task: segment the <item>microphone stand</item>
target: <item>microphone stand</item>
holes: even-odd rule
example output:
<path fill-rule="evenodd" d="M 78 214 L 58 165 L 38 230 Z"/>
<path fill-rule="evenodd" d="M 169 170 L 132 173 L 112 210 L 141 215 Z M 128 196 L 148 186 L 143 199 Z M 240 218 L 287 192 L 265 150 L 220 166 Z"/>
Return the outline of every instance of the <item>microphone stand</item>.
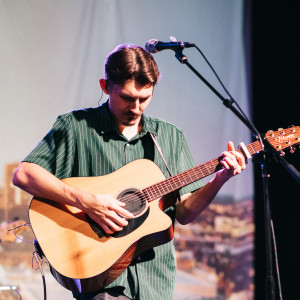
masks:
<path fill-rule="evenodd" d="M 265 226 L 266 244 L 266 260 L 267 266 L 266 283 L 266 300 L 275 300 L 275 282 L 273 272 L 274 268 L 273 263 L 274 263 L 273 254 L 273 245 L 275 251 L 276 249 L 275 235 L 273 228 L 273 222 L 271 216 L 270 202 L 269 191 L 269 177 L 270 177 L 267 166 L 267 157 L 265 149 L 261 139 L 260 140 L 262 145 L 263 151 L 261 162 L 261 168 L 263 184 L 264 208 Z M 224 105 L 228 108 L 245 124 L 256 138 L 260 137 L 255 128 L 233 105 L 234 101 L 233 99 L 227 99 L 222 96 L 200 73 L 189 63 L 187 57 L 183 54 L 182 50 L 174 50 L 175 56 L 179 61 L 180 63 L 184 64 L 190 68 L 212 91 L 222 100 Z M 280 156 L 276 153 L 278 159 L 290 174 L 300 183 L 300 179 L 299 172 L 294 172 L 295 170 Z M 278 296 L 282 299 L 280 284 L 279 270 L 277 268 L 278 278 L 277 277 L 280 295 Z M 271 146 L 273 153 L 276 152 Z M 273 238 L 273 244 L 272 246 L 272 236 Z"/>

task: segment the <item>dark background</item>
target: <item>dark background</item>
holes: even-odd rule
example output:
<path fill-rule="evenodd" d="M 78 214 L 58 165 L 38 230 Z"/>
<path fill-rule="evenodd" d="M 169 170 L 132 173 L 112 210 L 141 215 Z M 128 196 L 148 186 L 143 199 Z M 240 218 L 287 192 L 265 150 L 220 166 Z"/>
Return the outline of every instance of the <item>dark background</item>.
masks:
<path fill-rule="evenodd" d="M 252 116 L 254 123 L 259 131 L 264 134 L 268 129 L 276 130 L 281 127 L 286 128 L 290 125 L 300 126 L 299 108 L 300 54 L 300 25 L 300 11 L 288 1 L 263 3 L 259 1 L 249 1 L 246 8 L 250 11 L 251 44 L 250 51 L 252 74 L 250 85 L 253 86 L 251 90 L 253 107 Z M 269 196 L 276 237 L 283 299 L 300 299 L 300 249 L 299 245 L 300 227 L 300 185 L 289 174 L 282 165 L 271 159 L 269 166 Z M 264 203 L 262 180 L 259 163 L 255 163 L 255 214 L 256 218 L 255 277 L 255 300 L 268 299 L 266 295 L 267 290 L 265 285 L 267 269 L 266 259 Z M 300 171 L 300 152 L 299 148 L 294 154 L 287 153 L 285 159 Z M 276 288 L 275 299 L 279 299 L 278 283 L 275 271 Z"/>

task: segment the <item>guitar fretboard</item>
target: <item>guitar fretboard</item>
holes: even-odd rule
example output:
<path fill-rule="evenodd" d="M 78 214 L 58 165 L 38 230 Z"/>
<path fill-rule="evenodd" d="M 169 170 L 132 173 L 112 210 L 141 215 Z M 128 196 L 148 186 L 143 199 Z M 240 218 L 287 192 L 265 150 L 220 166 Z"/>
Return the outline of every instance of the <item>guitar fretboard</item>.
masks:
<path fill-rule="evenodd" d="M 149 202 L 162 197 L 185 186 L 210 175 L 222 169 L 223 168 L 219 161 L 223 158 L 219 157 L 212 160 L 171 177 L 155 184 L 142 190 L 142 192 L 146 195 Z M 247 149 L 251 156 L 256 153 L 262 150 L 261 144 L 257 141 L 246 146 Z M 236 150 L 239 152 L 245 156 L 242 150 Z"/>

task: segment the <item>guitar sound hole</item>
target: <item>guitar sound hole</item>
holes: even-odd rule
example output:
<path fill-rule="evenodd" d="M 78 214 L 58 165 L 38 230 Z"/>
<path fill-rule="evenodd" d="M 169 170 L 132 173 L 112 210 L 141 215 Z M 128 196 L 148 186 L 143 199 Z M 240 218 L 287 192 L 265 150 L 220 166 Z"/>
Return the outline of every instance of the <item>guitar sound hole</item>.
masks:
<path fill-rule="evenodd" d="M 123 191 L 118 195 L 117 199 L 125 203 L 124 208 L 130 212 L 137 217 L 128 220 L 128 225 L 124 227 L 122 231 L 116 232 L 111 235 L 116 238 L 125 236 L 133 231 L 143 224 L 143 223 L 147 218 L 149 214 L 149 208 L 142 214 L 140 216 L 136 216 L 143 212 L 146 206 L 146 199 L 142 192 L 137 189 L 130 188 L 132 189 L 127 189 Z M 105 237 L 109 237 L 99 225 L 87 215 L 86 216 L 87 220 L 93 231 L 97 234 L 99 238 Z"/>
<path fill-rule="evenodd" d="M 124 208 L 129 211 L 134 215 L 137 215 L 143 211 L 146 205 L 146 200 L 144 195 L 137 189 L 130 188 L 132 189 L 127 189 L 123 191 L 118 195 L 117 199 L 125 203 L 125 207 Z"/>

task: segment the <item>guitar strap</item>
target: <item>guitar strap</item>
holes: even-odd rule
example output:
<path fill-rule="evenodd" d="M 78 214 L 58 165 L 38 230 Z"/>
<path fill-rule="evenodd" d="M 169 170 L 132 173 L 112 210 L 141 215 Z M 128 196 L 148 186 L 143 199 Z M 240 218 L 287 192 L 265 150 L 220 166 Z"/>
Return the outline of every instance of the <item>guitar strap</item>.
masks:
<path fill-rule="evenodd" d="M 156 137 L 153 133 L 150 132 L 151 137 L 153 140 L 156 147 L 157 148 L 160 155 L 171 177 L 172 176 L 173 176 L 169 168 L 165 159 L 163 155 L 159 144 Z"/>

